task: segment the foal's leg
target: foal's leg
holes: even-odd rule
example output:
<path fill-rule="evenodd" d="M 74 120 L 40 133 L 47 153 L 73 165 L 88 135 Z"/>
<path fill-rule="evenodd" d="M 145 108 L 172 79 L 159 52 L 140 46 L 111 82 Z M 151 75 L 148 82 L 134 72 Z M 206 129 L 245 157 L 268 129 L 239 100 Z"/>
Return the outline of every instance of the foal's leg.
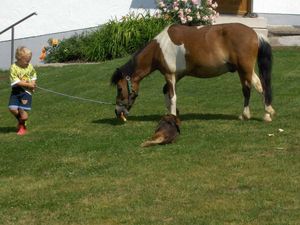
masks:
<path fill-rule="evenodd" d="M 175 115 L 176 117 L 176 111 L 177 113 L 176 106 L 176 102 L 177 98 L 175 90 L 176 82 L 176 78 L 174 74 L 170 74 L 172 75 L 167 75 L 165 76 L 166 80 L 166 83 L 163 89 L 163 94 L 164 92 L 166 106 L 168 110 L 169 113 Z"/>

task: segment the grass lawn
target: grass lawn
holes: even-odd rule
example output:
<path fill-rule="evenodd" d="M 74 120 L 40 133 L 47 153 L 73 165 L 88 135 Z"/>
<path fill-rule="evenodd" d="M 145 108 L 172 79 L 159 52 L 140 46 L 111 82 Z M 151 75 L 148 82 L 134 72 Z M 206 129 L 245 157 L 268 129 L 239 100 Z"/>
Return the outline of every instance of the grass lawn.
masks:
<path fill-rule="evenodd" d="M 172 225 L 269 224 L 285 225 L 300 224 L 300 112 L 300 49 L 278 49 L 274 51 L 273 85 L 274 99 L 273 106 L 277 113 L 272 123 L 262 122 L 263 108 L 261 96 L 253 89 L 251 100 L 252 120 L 243 122 L 237 119 L 243 108 L 243 99 L 238 74 L 229 74 L 213 79 L 200 79 L 187 77 L 180 81 L 177 88 L 178 104 L 182 119 L 181 134 L 175 144 L 140 149 L 139 145 L 152 134 L 158 121 L 165 111 L 162 89 L 164 82 L 163 77 L 157 72 L 142 81 L 139 95 L 126 124 L 119 123 L 114 116 L 114 106 L 81 101 L 37 90 L 33 98 L 33 109 L 30 115 L 28 135 L 20 137 L 15 134 L 16 121 L 7 111 L 7 102 L 10 91 L 7 70 L 0 73 L 0 224 L 9 225 L 63 225 L 67 224 L 98 225 L 115 225 L 119 224 L 138 225 L 155 225 L 168 224 Z M 124 58 L 99 64 L 73 65 L 62 67 L 42 67 L 37 69 L 39 75 L 38 84 L 42 87 L 80 97 L 109 102 L 114 102 L 116 91 L 109 83 L 111 75 L 115 68 L 125 63 L 128 58 Z"/>

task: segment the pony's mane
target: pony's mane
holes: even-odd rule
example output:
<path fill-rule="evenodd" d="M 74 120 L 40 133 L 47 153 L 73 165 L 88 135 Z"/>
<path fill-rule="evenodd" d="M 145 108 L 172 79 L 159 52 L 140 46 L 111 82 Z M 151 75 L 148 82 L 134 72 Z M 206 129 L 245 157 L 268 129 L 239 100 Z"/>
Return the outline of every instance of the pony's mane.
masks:
<path fill-rule="evenodd" d="M 147 42 L 147 44 L 138 50 L 134 53 L 129 61 L 119 68 L 117 68 L 111 78 L 111 83 L 112 85 L 116 85 L 119 80 L 120 80 L 126 76 L 132 76 L 133 72 L 134 73 L 136 66 L 136 58 L 138 54 L 144 50 L 144 49 L 148 44 Z"/>
<path fill-rule="evenodd" d="M 116 69 L 111 78 L 111 83 L 112 85 L 116 85 L 118 81 L 122 79 L 125 75 L 127 76 L 131 76 L 133 74 L 135 66 L 135 59 L 133 56 L 129 61 L 119 68 Z"/>

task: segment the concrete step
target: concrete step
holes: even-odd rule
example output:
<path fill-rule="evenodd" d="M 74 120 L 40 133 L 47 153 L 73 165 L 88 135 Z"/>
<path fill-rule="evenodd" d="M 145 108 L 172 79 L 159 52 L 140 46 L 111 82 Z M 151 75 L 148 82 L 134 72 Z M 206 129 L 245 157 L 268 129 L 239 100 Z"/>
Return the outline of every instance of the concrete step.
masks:
<path fill-rule="evenodd" d="M 258 33 L 263 35 L 266 37 L 268 36 L 267 21 L 264 17 L 257 17 L 253 18 L 245 17 L 238 15 L 220 15 L 216 20 L 216 24 L 229 23 L 236 23 L 236 22 L 244 24 L 252 28 Z"/>
<path fill-rule="evenodd" d="M 300 46 L 300 28 L 299 26 L 295 26 L 285 25 L 286 26 L 280 25 L 270 25 L 268 26 L 269 36 L 269 40 L 272 46 Z"/>
<path fill-rule="evenodd" d="M 271 45 L 271 46 L 275 47 L 284 46 L 288 46 L 293 47 L 300 46 L 300 35 L 296 35 L 288 36 L 284 35 L 286 36 L 271 36 L 269 37 L 269 41 Z"/>

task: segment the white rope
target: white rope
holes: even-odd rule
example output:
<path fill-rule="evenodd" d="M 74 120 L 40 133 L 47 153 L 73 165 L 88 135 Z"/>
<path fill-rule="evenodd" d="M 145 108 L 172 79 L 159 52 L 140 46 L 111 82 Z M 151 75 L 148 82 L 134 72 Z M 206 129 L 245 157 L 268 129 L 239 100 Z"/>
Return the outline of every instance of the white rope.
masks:
<path fill-rule="evenodd" d="M 48 92 L 58 95 L 64 96 L 67 97 L 74 99 L 78 99 L 79 100 L 91 102 L 100 104 L 113 105 L 115 104 L 107 102 L 100 101 L 89 99 L 84 98 L 75 96 L 73 96 L 66 94 L 58 92 L 48 89 L 38 86 L 37 87 L 38 89 Z"/>

